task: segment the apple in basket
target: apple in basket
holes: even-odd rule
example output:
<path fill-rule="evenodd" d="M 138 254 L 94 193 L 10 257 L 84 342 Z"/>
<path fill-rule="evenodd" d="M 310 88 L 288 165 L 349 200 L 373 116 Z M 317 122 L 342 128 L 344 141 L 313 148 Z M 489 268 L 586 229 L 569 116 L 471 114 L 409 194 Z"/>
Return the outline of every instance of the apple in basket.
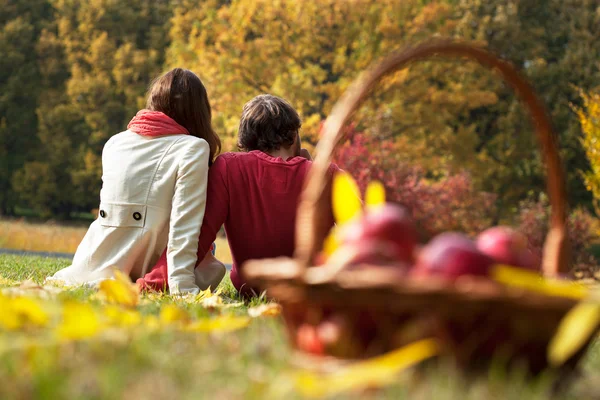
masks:
<path fill-rule="evenodd" d="M 324 354 L 325 347 L 320 338 L 316 326 L 306 323 L 302 323 L 296 331 L 296 344 L 299 350 L 316 355 L 320 355 Z"/>
<path fill-rule="evenodd" d="M 375 241 L 389 244 L 393 249 L 391 250 L 398 261 L 412 262 L 415 248 L 418 242 L 419 235 L 413 221 L 410 217 L 409 213 L 405 208 L 398 205 L 388 203 L 377 208 L 369 210 L 363 215 L 354 220 L 343 227 L 340 233 L 340 238 L 343 245 L 350 246 L 359 246 L 367 251 L 366 247 L 361 245 L 365 242 L 370 242 L 371 244 Z M 372 254 L 368 250 L 365 254 Z"/>
<path fill-rule="evenodd" d="M 347 316 L 339 314 L 333 314 L 321 321 L 317 328 L 317 334 L 327 354 L 337 357 L 350 357 L 359 355 L 362 349 L 356 337 L 356 328 L 352 322 Z"/>
<path fill-rule="evenodd" d="M 483 253 L 489 256 L 497 263 L 504 264 L 534 270 L 539 270 L 541 261 L 528 249 L 528 245 L 527 238 L 522 234 L 509 227 L 503 226 L 497 226 L 488 229 L 480 233 L 476 240 L 476 247 Z"/>
<path fill-rule="evenodd" d="M 327 261 L 329 265 L 334 266 L 342 267 L 347 270 L 351 270 L 360 269 L 365 266 L 384 266 L 396 267 L 400 270 L 407 270 L 411 265 L 405 259 L 405 253 L 395 244 L 391 242 L 372 239 L 366 239 L 353 245 L 347 244 L 343 245 L 336 250 Z"/>
<path fill-rule="evenodd" d="M 463 275 L 488 276 L 490 268 L 493 264 L 493 260 L 487 255 L 480 252 L 474 242 L 465 235 L 454 232 L 446 232 L 440 234 L 432 239 L 419 253 L 416 265 L 413 271 L 416 276 L 429 276 L 434 275 L 453 280 Z"/>

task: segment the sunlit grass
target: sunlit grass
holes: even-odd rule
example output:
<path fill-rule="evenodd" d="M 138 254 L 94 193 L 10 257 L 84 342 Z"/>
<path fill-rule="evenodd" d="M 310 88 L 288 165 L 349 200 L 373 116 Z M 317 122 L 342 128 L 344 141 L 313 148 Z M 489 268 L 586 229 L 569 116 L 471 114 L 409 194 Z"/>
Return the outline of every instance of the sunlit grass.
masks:
<path fill-rule="evenodd" d="M 87 226 L 67 226 L 59 224 L 49 223 L 44 224 L 40 223 L 32 223 L 16 220 L 0 220 L 0 248 L 12 249 L 28 251 L 63 253 L 73 254 L 87 231 Z M 222 237 L 218 237 L 215 241 L 217 245 L 216 257 L 224 263 L 231 263 L 232 261 L 230 250 L 226 239 Z"/>
<path fill-rule="evenodd" d="M 110 330 L 94 337 L 77 341 L 58 341 L 48 334 L 48 328 L 11 331 L 0 329 L 0 385 L 1 399 L 256 399 L 293 399 L 302 398 L 295 384 L 295 357 L 287 341 L 285 330 L 280 317 L 254 317 L 248 326 L 231 332 L 186 332 L 174 326 L 164 325 L 157 330 L 143 328 Z M 484 399 L 593 399 L 600 390 L 600 346 L 595 345 L 583 364 L 583 376 L 563 395 L 551 395 L 547 381 L 528 382 L 518 373 L 507 376 L 492 369 L 477 379 L 467 381 L 449 364 L 430 365 L 424 370 L 409 371 L 398 376 L 396 384 L 369 394 L 344 394 L 334 398 L 475 400 Z M 142 297 L 139 305 L 133 309 L 125 307 L 122 311 L 132 310 L 145 318 L 160 318 L 161 310 L 172 304 L 184 310 L 196 321 L 226 315 L 245 317 L 249 306 L 266 303 L 264 299 L 257 299 L 241 305 L 228 278 L 219 287 L 224 302 L 235 306 L 230 308 L 216 309 L 168 295 Z M 69 260 L 5 255 L 0 255 L 0 287 L 18 287 L 18 281 L 30 279 L 41 283 L 46 276 L 69 264 Z M 100 314 L 107 307 L 94 291 L 89 289 L 72 289 L 61 292 L 58 297 L 41 300 L 44 307 L 71 302 L 92 305 Z"/>

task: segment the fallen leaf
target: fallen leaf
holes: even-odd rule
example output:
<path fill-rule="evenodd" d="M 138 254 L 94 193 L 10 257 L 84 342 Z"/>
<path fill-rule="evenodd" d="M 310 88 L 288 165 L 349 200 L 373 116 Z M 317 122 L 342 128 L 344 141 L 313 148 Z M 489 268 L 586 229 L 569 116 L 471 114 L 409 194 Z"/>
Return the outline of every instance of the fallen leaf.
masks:
<path fill-rule="evenodd" d="M 159 320 L 161 324 L 167 325 L 175 323 L 186 323 L 190 321 L 190 316 L 188 312 L 177 306 L 172 304 L 167 304 L 166 306 L 162 307 L 160 311 Z"/>
<path fill-rule="evenodd" d="M 265 304 L 254 307 L 248 308 L 248 314 L 253 318 L 265 316 L 277 316 L 281 314 L 282 308 L 280 304 L 274 303 L 268 303 L 270 304 Z"/>
<path fill-rule="evenodd" d="M 24 297 L 17 297 L 12 300 L 11 308 L 13 312 L 17 314 L 24 325 L 34 325 L 40 327 L 46 326 L 49 321 L 49 317 L 38 301 L 32 298 Z"/>
<path fill-rule="evenodd" d="M 62 315 L 62 322 L 57 328 L 57 334 L 59 338 L 66 340 L 77 340 L 86 339 L 94 336 L 101 331 L 101 326 L 98 315 L 92 306 L 86 303 L 69 302 L 64 304 Z"/>
<path fill-rule="evenodd" d="M 107 318 L 109 323 L 112 325 L 122 327 L 130 327 L 140 325 L 142 322 L 142 316 L 137 310 L 133 309 L 125 309 L 121 307 L 115 306 L 108 306 L 103 309 L 104 314 Z"/>
<path fill-rule="evenodd" d="M 568 360 L 583 347 L 590 337 L 597 329 L 600 323 L 600 304 L 587 302 L 582 302 L 571 309 L 563 318 L 555 334 L 548 347 L 548 360 L 552 366 L 560 366 Z"/>
<path fill-rule="evenodd" d="M 208 309 L 213 309 L 220 308 L 223 304 L 222 298 L 220 296 L 216 295 L 212 295 L 212 296 L 204 298 L 200 300 L 199 304 Z"/>
<path fill-rule="evenodd" d="M 39 302 L 33 298 L 23 297 L 6 297 L 0 293 L 0 326 L 8 330 L 17 330 L 22 328 L 31 326 L 42 327 L 47 325 L 49 321 L 49 316 L 44 310 Z"/>
<path fill-rule="evenodd" d="M 424 339 L 408 345 L 389 353 L 366 361 L 362 361 L 327 374 L 304 371 L 296 374 L 295 381 L 297 390 L 306 396 L 315 397 L 321 397 L 337 395 L 345 392 L 385 386 L 397 381 L 397 374 L 406 369 L 438 354 L 439 350 L 437 342 L 432 339 Z"/>
<path fill-rule="evenodd" d="M 139 293 L 136 285 L 132 283 L 129 277 L 118 270 L 114 270 L 114 279 L 101 281 L 99 287 L 99 292 L 103 295 L 107 302 L 131 307 L 135 307 L 139 301 Z"/>
<path fill-rule="evenodd" d="M 18 315 L 12 311 L 12 299 L 6 297 L 0 293 L 0 326 L 7 330 L 17 330 L 20 326 L 20 321 Z"/>
<path fill-rule="evenodd" d="M 186 331 L 201 332 L 229 332 L 241 329 L 247 327 L 250 322 L 250 317 L 243 317 L 228 315 L 223 315 L 213 318 L 207 318 L 196 321 L 188 325 L 184 328 Z"/>

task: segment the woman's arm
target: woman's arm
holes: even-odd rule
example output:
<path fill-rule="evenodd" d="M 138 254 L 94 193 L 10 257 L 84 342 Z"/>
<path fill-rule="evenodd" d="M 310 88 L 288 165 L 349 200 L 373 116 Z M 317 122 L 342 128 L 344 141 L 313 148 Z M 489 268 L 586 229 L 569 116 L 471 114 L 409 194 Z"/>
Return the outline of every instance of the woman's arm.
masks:
<path fill-rule="evenodd" d="M 227 167 L 226 160 L 222 157 L 218 157 L 209 171 L 206 206 L 198 243 L 197 257 L 196 266 L 201 269 L 203 265 L 199 265 L 205 258 L 207 252 L 211 250 L 214 241 L 221 227 L 228 217 L 229 201 L 229 195 L 226 182 L 227 172 Z M 168 274 L 166 251 L 147 275 L 137 281 L 140 289 L 146 289 L 163 290 L 168 284 L 167 280 Z M 202 275 L 199 271 L 195 271 L 196 275 Z"/>
<path fill-rule="evenodd" d="M 189 147 L 184 155 L 179 161 L 179 166 L 172 203 L 169 234 L 167 249 L 168 283 L 171 293 L 198 293 L 199 289 L 195 282 L 194 270 L 197 260 L 198 241 L 196 239 L 200 232 L 206 204 L 209 146 L 205 140 L 196 140 L 189 144 L 186 143 Z"/>

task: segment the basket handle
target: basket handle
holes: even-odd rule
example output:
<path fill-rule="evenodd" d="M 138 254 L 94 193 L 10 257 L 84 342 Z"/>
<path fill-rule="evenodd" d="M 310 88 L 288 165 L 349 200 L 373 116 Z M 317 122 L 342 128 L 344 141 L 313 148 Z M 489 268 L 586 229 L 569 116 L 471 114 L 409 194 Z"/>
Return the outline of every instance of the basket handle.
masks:
<path fill-rule="evenodd" d="M 316 148 L 317 155 L 309 172 L 299 203 L 297 214 L 296 239 L 296 251 L 295 256 L 305 267 L 311 265 L 322 244 L 320 242 L 326 233 L 316 231 L 320 228 L 318 222 L 325 212 L 323 199 L 327 195 L 328 169 L 335 151 L 344 138 L 343 127 L 369 94 L 377 82 L 383 77 L 405 67 L 410 63 L 435 56 L 452 57 L 466 57 L 498 72 L 513 88 L 521 98 L 531 115 L 542 151 L 547 173 L 547 187 L 551 208 L 551 226 L 544 245 L 542 267 L 545 275 L 552 276 L 569 271 L 569 250 L 566 226 L 567 208 L 564 172 L 558 150 L 556 137 L 550 120 L 543 105 L 536 95 L 533 88 L 517 71 L 512 65 L 487 51 L 469 44 L 447 40 L 439 40 L 394 52 L 368 70 L 351 85 L 335 105 L 322 130 L 322 137 Z"/>

